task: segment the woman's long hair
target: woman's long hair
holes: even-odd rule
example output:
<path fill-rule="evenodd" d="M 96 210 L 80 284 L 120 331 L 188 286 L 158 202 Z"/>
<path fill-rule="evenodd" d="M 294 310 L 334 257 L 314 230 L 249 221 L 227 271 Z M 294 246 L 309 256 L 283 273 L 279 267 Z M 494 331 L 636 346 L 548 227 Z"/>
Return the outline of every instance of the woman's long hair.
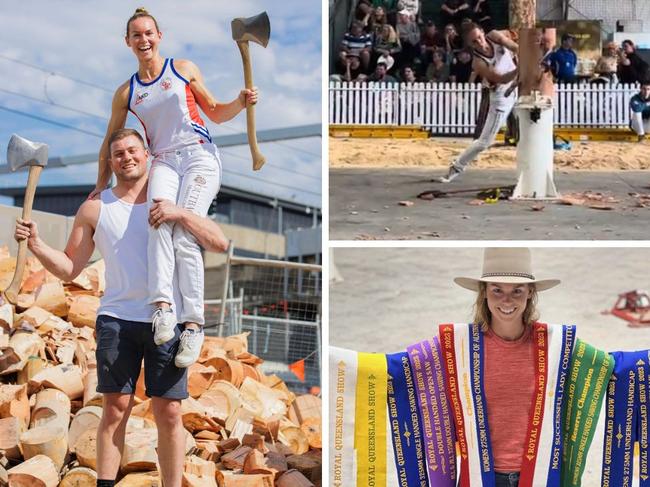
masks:
<path fill-rule="evenodd" d="M 479 324 L 482 331 L 486 331 L 491 325 L 492 315 L 488 307 L 487 300 L 487 283 L 483 282 L 479 282 L 479 288 L 474 306 L 474 316 L 473 323 Z M 534 284 L 528 284 L 531 291 L 531 295 L 527 302 L 523 317 L 524 325 L 527 327 L 533 324 L 539 318 L 539 314 L 537 308 L 538 294 Z"/>

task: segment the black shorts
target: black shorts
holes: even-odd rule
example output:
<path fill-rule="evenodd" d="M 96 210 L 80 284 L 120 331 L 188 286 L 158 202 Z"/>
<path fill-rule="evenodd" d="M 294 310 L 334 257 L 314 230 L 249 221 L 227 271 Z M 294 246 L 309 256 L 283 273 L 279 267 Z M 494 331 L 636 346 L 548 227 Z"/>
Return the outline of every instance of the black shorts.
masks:
<path fill-rule="evenodd" d="M 178 349 L 182 326 L 177 324 L 174 338 L 160 346 L 155 346 L 151 323 L 130 321 L 120 319 L 105 315 L 99 315 L 96 320 L 96 330 L 97 344 L 96 355 L 98 380 L 97 393 L 119 393 L 134 394 L 144 357 L 145 394 L 150 397 L 160 397 L 168 399 L 184 399 L 188 397 L 186 368 L 177 368 L 174 363 L 174 358 Z"/>

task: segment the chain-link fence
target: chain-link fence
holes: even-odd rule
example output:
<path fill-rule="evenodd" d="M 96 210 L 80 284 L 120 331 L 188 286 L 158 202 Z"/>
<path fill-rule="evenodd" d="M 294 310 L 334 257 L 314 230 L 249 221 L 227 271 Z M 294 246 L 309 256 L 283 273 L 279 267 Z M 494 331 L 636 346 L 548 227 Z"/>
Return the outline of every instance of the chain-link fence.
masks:
<path fill-rule="evenodd" d="M 295 392 L 305 392 L 314 386 L 320 387 L 321 379 L 320 359 L 321 355 L 321 266 L 284 261 L 235 257 L 230 254 L 225 269 L 222 299 L 205 301 L 206 319 L 206 334 L 225 336 L 249 331 L 249 351 L 265 360 L 262 368 L 265 372 L 278 374 Z M 304 366 L 304 381 L 300 376 Z"/>

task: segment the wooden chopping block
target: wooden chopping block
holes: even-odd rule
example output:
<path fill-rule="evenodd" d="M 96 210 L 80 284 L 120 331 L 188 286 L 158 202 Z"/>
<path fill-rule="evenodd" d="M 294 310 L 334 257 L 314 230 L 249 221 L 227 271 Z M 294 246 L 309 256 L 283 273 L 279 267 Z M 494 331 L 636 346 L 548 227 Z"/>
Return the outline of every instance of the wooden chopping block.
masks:
<path fill-rule="evenodd" d="M 278 441 L 290 448 L 294 454 L 300 455 L 309 451 L 309 442 L 304 432 L 298 426 L 281 426 L 278 435 Z"/>
<path fill-rule="evenodd" d="M 57 316 L 62 317 L 67 316 L 68 312 L 68 307 L 63 284 L 57 280 L 50 282 L 46 282 L 36 291 L 34 304 Z"/>
<path fill-rule="evenodd" d="M 68 316 L 68 321 L 72 323 L 75 327 L 82 327 L 87 326 L 94 329 L 95 327 L 97 311 L 100 304 L 100 300 L 98 297 L 89 295 L 80 295 L 74 297 L 70 305 Z"/>
<path fill-rule="evenodd" d="M 78 461 L 81 466 L 84 466 L 96 471 L 97 467 L 96 465 L 97 447 L 97 428 L 90 428 L 85 431 L 76 439 L 74 451 Z"/>
<path fill-rule="evenodd" d="M 8 417 L 0 419 L 0 448 L 6 457 L 14 461 L 22 459 L 22 454 L 19 448 L 20 440 L 20 434 L 24 431 L 24 426 L 18 418 L 12 417 Z"/>
<path fill-rule="evenodd" d="M 27 460 L 8 470 L 9 485 L 12 487 L 57 487 L 59 480 L 58 471 L 53 461 L 48 457 L 44 455 L 37 455 Z"/>
<path fill-rule="evenodd" d="M 59 426 L 52 426 L 47 425 L 36 427 L 23 432 L 20 437 L 20 443 L 24 458 L 27 459 L 40 455 L 44 455 L 50 458 L 54 463 L 57 472 L 60 471 L 66 459 L 68 451 L 67 434 L 67 430 Z"/>
<path fill-rule="evenodd" d="M 70 421 L 71 403 L 69 397 L 59 390 L 51 388 L 40 390 L 35 396 L 35 404 L 31 414 L 30 428 L 42 426 L 60 427 L 65 431 L 67 439 L 68 428 Z"/>
<path fill-rule="evenodd" d="M 120 482 L 115 485 L 115 487 L 160 487 L 161 485 L 160 477 L 157 471 L 151 471 L 153 472 L 135 473 L 131 473 L 125 476 Z"/>
<path fill-rule="evenodd" d="M 58 487 L 95 487 L 97 482 L 97 473 L 92 469 L 85 467 L 75 467 L 68 471 L 62 479 Z"/>
<path fill-rule="evenodd" d="M 82 398 L 84 392 L 83 375 L 80 367 L 70 364 L 62 364 L 54 367 L 49 367 L 44 369 L 34 376 L 29 382 L 29 386 L 30 390 L 36 390 L 43 386 L 58 389 L 65 393 L 71 400 Z"/>
<path fill-rule="evenodd" d="M 120 468 L 123 473 L 140 472 L 152 471 L 156 469 L 157 459 L 156 447 L 157 441 L 157 431 L 154 427 L 127 432 L 125 439 L 125 443 Z"/>
<path fill-rule="evenodd" d="M 71 452 L 76 452 L 76 445 L 82 434 L 89 430 L 96 430 L 101 419 L 102 413 L 102 408 L 97 406 L 86 406 L 78 411 L 73 418 L 68 431 L 69 448 Z"/>
<path fill-rule="evenodd" d="M 6 418 L 13 417 L 18 419 L 25 429 L 29 423 L 30 413 L 30 408 L 26 385 L 0 385 L 0 418 Z"/>

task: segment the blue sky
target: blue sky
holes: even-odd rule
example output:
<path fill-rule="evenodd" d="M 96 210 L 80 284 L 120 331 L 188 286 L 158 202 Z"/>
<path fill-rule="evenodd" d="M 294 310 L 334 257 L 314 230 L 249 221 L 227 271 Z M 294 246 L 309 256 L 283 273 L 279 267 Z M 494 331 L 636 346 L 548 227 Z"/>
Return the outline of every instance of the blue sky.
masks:
<path fill-rule="evenodd" d="M 321 123 L 321 2 L 317 0 L 255 1 L 194 0 L 187 2 L 160 1 L 145 3 L 141 0 L 113 2 L 26 0 L 22 2 L 0 2 L 0 162 L 5 163 L 5 147 L 12 133 L 17 133 L 29 139 L 48 143 L 51 156 L 69 156 L 98 152 L 110 113 L 110 104 L 113 91 L 137 69 L 135 58 L 123 41 L 126 21 L 137 7 L 144 6 L 156 17 L 163 35 L 160 51 L 163 56 L 192 59 L 201 69 L 208 87 L 219 100 L 231 101 L 243 86 L 242 60 L 230 31 L 231 18 L 251 16 L 266 10 L 271 22 L 271 40 L 267 48 L 251 44 L 254 79 L 260 91 L 260 101 L 255 112 L 258 130 Z M 268 163 L 260 172 L 252 173 L 248 146 L 223 148 L 224 183 L 314 206 L 321 207 L 321 138 L 307 138 L 260 145 Z M 41 176 L 42 185 L 94 183 L 96 171 L 94 163 L 46 171 Z M 236 119 L 221 125 L 208 123 L 211 134 L 215 136 L 246 132 L 246 119 L 243 111 Z M 26 183 L 24 173 L 0 176 L 0 187 L 13 187 Z M 74 130 L 16 113 L 23 112 L 58 124 L 72 126 Z M 126 125 L 141 130 L 139 122 L 130 116 Z"/>

